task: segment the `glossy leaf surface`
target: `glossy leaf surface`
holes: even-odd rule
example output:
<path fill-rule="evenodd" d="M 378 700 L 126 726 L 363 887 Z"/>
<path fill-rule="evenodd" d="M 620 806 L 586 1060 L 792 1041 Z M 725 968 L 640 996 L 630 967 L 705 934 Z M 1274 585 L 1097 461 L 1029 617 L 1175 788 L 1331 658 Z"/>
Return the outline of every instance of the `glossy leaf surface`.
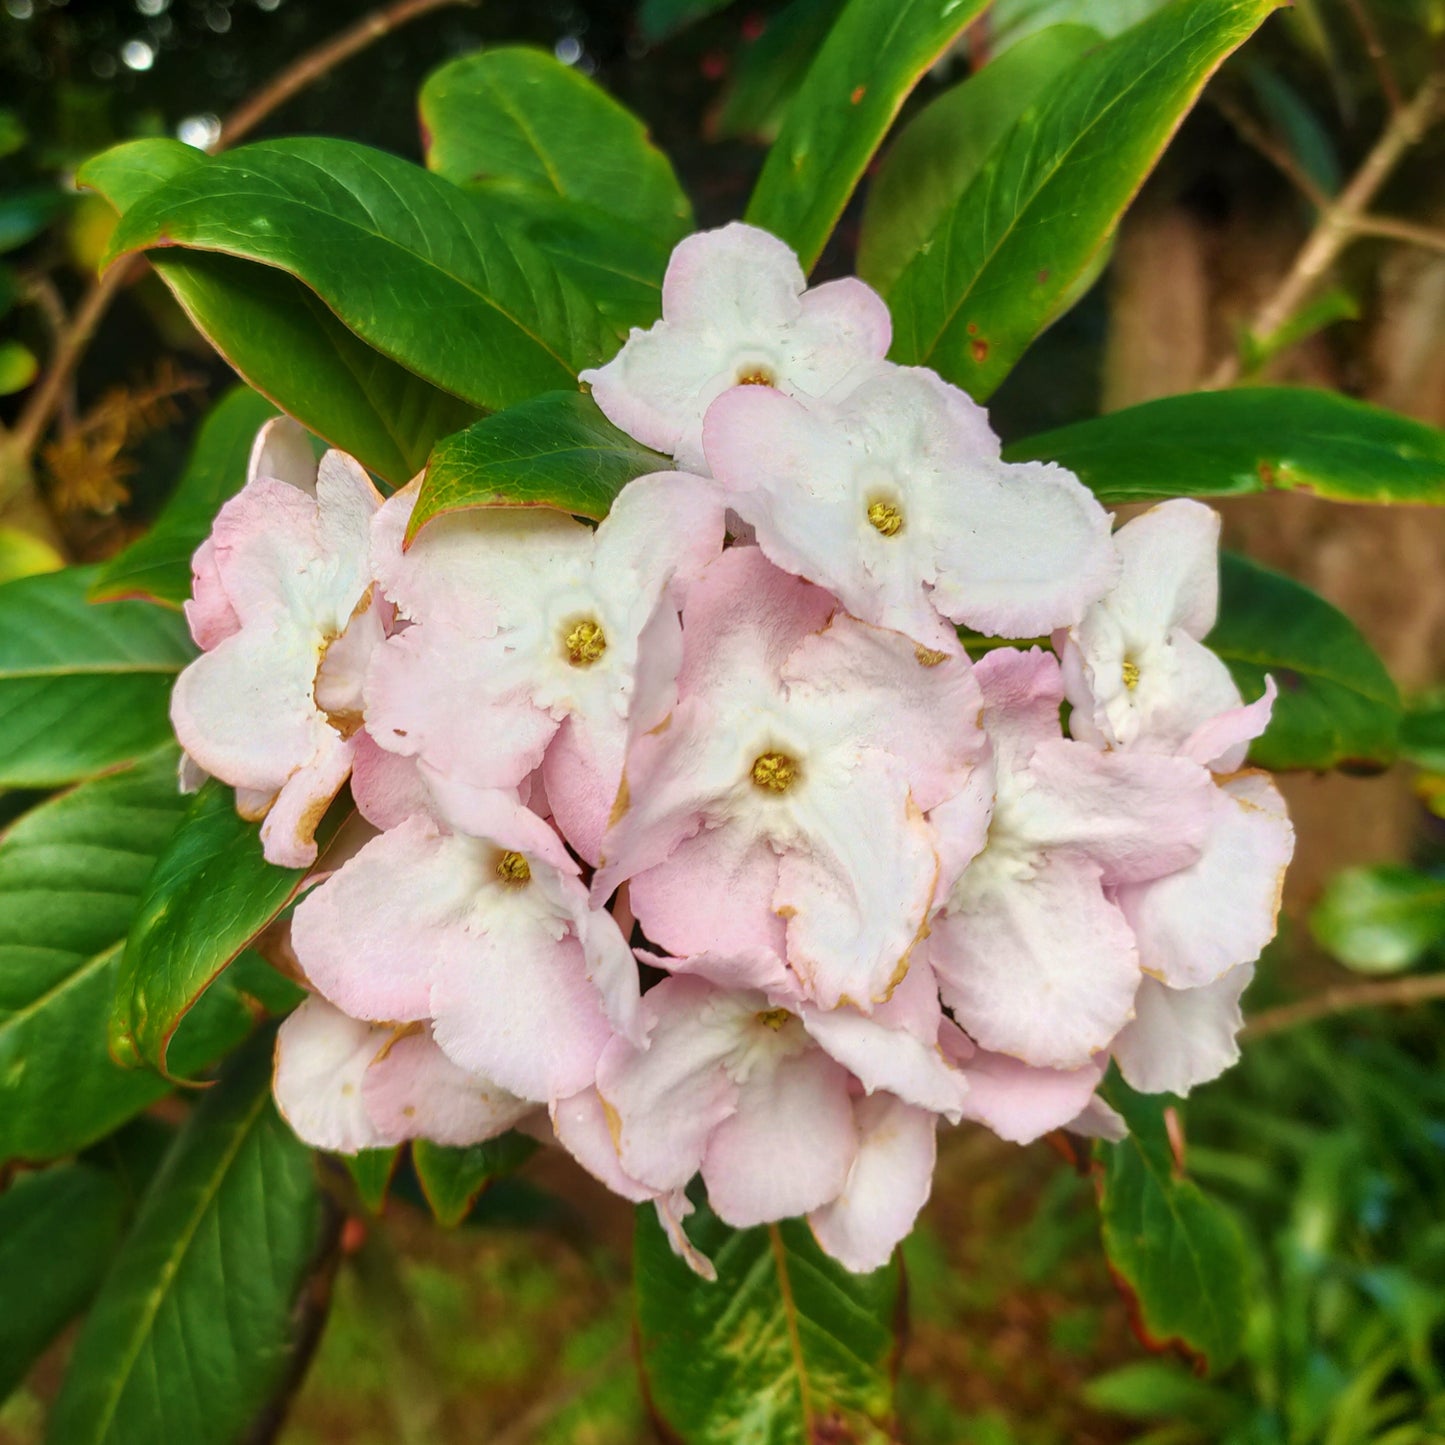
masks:
<path fill-rule="evenodd" d="M 717 1282 L 702 1281 L 673 1252 L 651 1206 L 638 1209 L 634 1252 L 637 1340 L 649 1397 L 667 1436 L 690 1445 L 724 1445 L 743 1440 L 767 1441 L 772 1445 L 811 1445 L 827 1439 L 877 1445 L 892 1440 L 894 1323 L 902 1283 L 896 1262 L 870 1275 L 853 1275 L 822 1253 L 802 1220 L 742 1231 L 730 1230 L 704 1207 L 687 1221 L 688 1235 L 717 1268 Z"/>
<path fill-rule="evenodd" d="M 989 396 L 1041 329 L 1056 315 L 1112 235 L 1116 223 L 1215 68 L 1252 33 L 1281 0 L 1182 0 L 1092 52 L 1063 75 L 1043 99 L 1013 126 L 892 287 L 889 297 L 894 319 L 893 360 L 932 367 L 980 400 Z"/>
<path fill-rule="evenodd" d="M 285 273 L 217 253 L 151 251 L 149 260 L 197 328 L 249 384 L 320 437 L 351 454 L 393 485 L 402 485 L 420 470 L 434 441 L 474 420 L 476 409 L 399 366 L 350 332 L 318 297 Z M 139 141 L 116 147 L 87 163 L 78 176 L 122 212 L 167 179 L 200 162 L 196 151 L 178 142 Z"/>
<path fill-rule="evenodd" d="M 1098 1143 L 1094 1146 L 1103 1244 L 1117 1281 L 1129 1296 L 1138 1333 L 1156 1347 L 1175 1346 L 1219 1369 L 1231 1362 L 1240 1350 L 1245 1325 L 1249 1260 L 1239 1228 L 1232 1216 L 1182 1173 L 1172 1153 L 1164 1119 L 1165 1099 L 1134 1094 L 1121 1086 L 1109 1092 L 1110 1102 L 1123 1113 L 1130 1127 L 1129 1137 L 1118 1144 Z"/>
<path fill-rule="evenodd" d="M 178 606 L 191 595 L 191 557 L 209 533 L 219 507 L 244 485 L 250 452 L 258 429 L 277 412 L 275 407 L 249 388 L 237 387 L 217 404 L 202 426 L 177 486 L 150 530 L 101 567 L 89 593 L 93 601 L 137 597 Z"/>
<path fill-rule="evenodd" d="M 94 568 L 73 568 L 24 578 L 0 586 L 0 786 L 43 787 L 58 785 L 122 764 L 165 743 L 172 736 L 167 707 L 173 680 L 194 654 L 184 620 L 174 612 L 142 602 L 91 604 L 86 595 L 97 574 Z"/>
<path fill-rule="evenodd" d="M 644 123 L 574 66 L 565 65 L 542 49 L 504 45 L 465 55 L 433 71 L 421 88 L 419 103 L 428 167 L 461 187 L 498 180 L 516 183 L 657 232 L 665 244 L 678 240 L 690 227 L 692 212 L 666 156 L 650 142 Z"/>
<path fill-rule="evenodd" d="M 544 254 L 488 210 L 482 199 L 392 155 L 339 139 L 307 138 L 255 143 L 180 172 L 136 201 L 123 215 L 111 243 L 111 260 L 132 251 L 174 246 L 217 252 L 274 267 L 304 283 L 361 339 L 408 369 L 479 407 L 501 408 L 572 380 L 578 369 L 611 355 L 616 340 L 596 307 Z"/>
<path fill-rule="evenodd" d="M 270 1097 L 271 1041 L 268 1035 L 244 1052 L 196 1108 L 152 1183 L 130 1233 L 83 1328 L 52 1416 L 49 1438 L 56 1445 L 148 1445 L 163 1441 L 221 1445 L 240 1439 L 283 1376 L 292 1339 L 294 1307 L 319 1245 L 322 1211 L 311 1155 L 279 1118 Z"/>
<path fill-rule="evenodd" d="M 98 1287 L 121 1236 L 125 1212 L 124 1192 L 110 1174 L 90 1164 L 70 1163 L 17 1178 L 0 1197 L 0 1279 L 5 1280 L 5 1308 L 0 1311 L 0 1402 L 5 1399 L 62 1329 L 82 1310 Z"/>
<path fill-rule="evenodd" d="M 1398 693 L 1382 662 L 1351 621 L 1322 598 L 1294 580 L 1241 557 L 1222 554 L 1220 619 L 1206 641 L 1226 662 L 1247 701 L 1262 695 L 1266 674 L 1273 676 L 1280 692 L 1268 730 L 1251 745 L 1250 762 L 1265 768 L 1325 770 L 1336 767 L 1370 770 L 1388 765 L 1396 753 L 1402 711 Z"/>
<path fill-rule="evenodd" d="M 464 1147 L 443 1146 L 427 1140 L 416 1140 L 412 1146 L 412 1162 L 424 1194 L 437 1220 L 448 1228 L 460 1224 L 489 1184 L 521 1166 L 537 1149 L 536 1141 L 523 1134 L 509 1132 L 494 1139 Z"/>
<path fill-rule="evenodd" d="M 812 268 L 865 169 L 907 96 L 940 54 L 984 8 L 988 0 L 894 0 L 884 5 L 872 0 L 850 0 L 833 25 L 791 103 L 749 203 L 745 219 L 781 237 L 796 250 L 806 272 Z"/>
<path fill-rule="evenodd" d="M 599 520 L 605 517 L 620 489 L 636 477 L 673 468 L 671 460 L 637 443 L 609 422 L 589 396 L 576 392 L 551 393 L 496 414 L 441 442 L 434 451 L 408 531 L 411 537 L 432 517 L 463 508 L 497 506 L 544 506 Z"/>
<path fill-rule="evenodd" d="M 88 782 L 29 811 L 0 838 L 0 1160 L 50 1158 L 79 1149 L 113 1129 L 166 1091 L 165 1082 L 150 1072 L 121 1070 L 106 1050 L 106 1023 L 125 934 L 151 870 L 184 812 L 185 802 L 175 787 L 176 751 L 169 747 L 126 770 Z M 173 1048 L 171 1063 L 178 1074 L 191 1072 L 243 1038 L 252 1026 L 252 1014 L 235 994 L 219 989 L 192 1016 Z"/>
<path fill-rule="evenodd" d="M 165 1073 L 169 1042 L 187 1012 L 246 945 L 294 899 L 308 870 L 271 866 L 262 855 L 258 826 L 237 815 L 233 791 L 212 778 L 194 795 L 141 890 L 118 971 L 110 1023 L 111 1048 L 121 1062 L 131 1065 L 143 1062 Z"/>
<path fill-rule="evenodd" d="M 1072 470 L 1108 505 L 1158 500 L 1173 496 L 1230 496 L 1272 491 L 1296 491 L 1343 502 L 1445 504 L 1445 431 L 1332 392 L 1300 387 L 1252 387 L 1168 397 L 1029 438 L 1005 449 L 1010 460 L 1040 459 L 1056 461 Z"/>

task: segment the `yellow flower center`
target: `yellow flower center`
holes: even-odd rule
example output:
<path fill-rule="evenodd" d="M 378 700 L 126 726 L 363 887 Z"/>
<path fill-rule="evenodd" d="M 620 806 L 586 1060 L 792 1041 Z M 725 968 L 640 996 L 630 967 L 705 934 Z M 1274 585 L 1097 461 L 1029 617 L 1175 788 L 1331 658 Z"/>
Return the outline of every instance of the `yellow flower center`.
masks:
<path fill-rule="evenodd" d="M 756 366 L 744 372 L 740 372 L 737 378 L 737 385 L 758 385 L 771 387 L 776 384 L 776 379 L 768 368 L 761 366 Z"/>
<path fill-rule="evenodd" d="M 902 530 L 904 519 L 901 510 L 892 504 L 881 501 L 875 501 L 868 506 L 867 513 L 868 521 L 884 537 L 894 537 Z"/>
<path fill-rule="evenodd" d="M 773 1008 L 759 1012 L 756 1016 L 758 1022 L 774 1032 L 778 1031 L 789 1021 L 792 1016 L 789 1010 L 782 1008 Z"/>
<path fill-rule="evenodd" d="M 531 881 L 531 871 L 527 859 L 519 852 L 509 850 L 502 853 L 496 864 L 496 873 L 503 883 L 512 886 L 523 886 Z"/>
<path fill-rule="evenodd" d="M 1132 691 L 1137 688 L 1140 678 L 1140 670 L 1138 664 L 1130 660 L 1125 660 L 1122 665 L 1122 675 L 1124 684 L 1127 690 Z"/>
<path fill-rule="evenodd" d="M 575 667 L 588 667 L 596 663 L 606 651 L 607 643 L 605 632 L 598 622 L 590 618 L 584 618 L 573 625 L 565 635 L 564 646 L 569 663 Z"/>
<path fill-rule="evenodd" d="M 751 779 L 755 786 L 766 791 L 777 793 L 786 792 L 794 783 L 798 774 L 798 765 L 795 759 L 781 752 L 770 751 L 760 754 L 754 761 L 751 770 Z"/>

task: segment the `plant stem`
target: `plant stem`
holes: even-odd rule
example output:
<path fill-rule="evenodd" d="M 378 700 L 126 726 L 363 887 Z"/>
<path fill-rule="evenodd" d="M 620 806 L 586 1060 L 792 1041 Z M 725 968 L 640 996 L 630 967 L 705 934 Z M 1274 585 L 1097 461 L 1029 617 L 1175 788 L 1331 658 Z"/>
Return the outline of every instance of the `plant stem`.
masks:
<path fill-rule="evenodd" d="M 1405 1007 L 1429 1001 L 1445 1000 L 1445 973 L 1432 973 L 1354 985 L 1344 985 L 1326 989 L 1315 996 L 1293 1003 L 1266 1010 L 1248 1019 L 1242 1037 L 1252 1040 L 1339 1014 L 1372 1007 Z"/>
<path fill-rule="evenodd" d="M 1389 62 L 1388 54 L 1364 0 L 1345 0 L 1346 5 L 1360 34 L 1384 96 L 1392 112 L 1399 113 L 1404 107 L 1403 97 L 1393 70 Z"/>
<path fill-rule="evenodd" d="M 1434 228 L 1395 218 L 1372 216 L 1362 216 L 1355 222 L 1353 228 L 1356 235 L 1381 237 L 1396 240 L 1430 250 L 1445 252 L 1445 230 Z"/>
<path fill-rule="evenodd" d="M 212 149 L 218 150 L 234 144 L 257 127 L 285 102 L 358 52 L 399 28 L 430 12 L 454 5 L 476 4 L 479 0 L 399 0 L 370 14 L 348 29 L 306 53 L 234 110 L 223 123 L 219 138 Z"/>
<path fill-rule="evenodd" d="M 1288 178 L 1317 211 L 1324 212 L 1332 203 L 1332 198 L 1296 160 L 1288 150 L 1282 146 L 1240 106 L 1228 97 L 1211 95 L 1209 99 L 1242 140 L 1266 159 Z"/>
<path fill-rule="evenodd" d="M 242 103 L 226 118 L 212 152 L 226 148 L 256 128 L 289 99 L 371 44 L 427 13 L 452 5 L 475 4 L 479 0 L 399 0 L 368 15 L 344 31 L 302 55 Z M 97 279 L 82 298 L 57 344 L 42 378 L 29 397 L 7 440 L 13 455 L 28 463 L 44 436 L 54 412 L 64 396 L 68 382 L 114 298 L 140 268 L 140 257 L 130 257 L 118 262 Z M 8 468 L 0 482 L 0 509 L 30 473 L 23 467 Z"/>
<path fill-rule="evenodd" d="M 1416 143 L 1435 117 L 1441 100 L 1442 76 L 1430 76 L 1410 102 L 1396 112 L 1348 185 L 1323 211 L 1284 278 L 1257 311 L 1247 327 L 1248 334 L 1263 340 L 1275 334 L 1297 311 L 1330 268 L 1346 244 L 1359 233 L 1367 208 L 1409 148 Z M 1237 349 L 1218 366 L 1206 384 L 1213 389 L 1230 385 L 1239 379 L 1241 363 Z"/>

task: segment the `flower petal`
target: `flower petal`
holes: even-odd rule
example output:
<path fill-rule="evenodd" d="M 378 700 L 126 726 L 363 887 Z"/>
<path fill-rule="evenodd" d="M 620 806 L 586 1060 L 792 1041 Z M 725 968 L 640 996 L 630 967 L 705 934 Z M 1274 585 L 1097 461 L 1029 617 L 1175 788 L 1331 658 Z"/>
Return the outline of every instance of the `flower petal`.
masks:
<path fill-rule="evenodd" d="M 1113 1054 L 1127 1083 L 1141 1092 L 1187 1095 L 1192 1087 L 1218 1077 L 1239 1058 L 1237 1035 L 1244 1023 L 1239 1000 L 1255 974 L 1252 963 L 1235 968 L 1210 984 L 1188 989 L 1169 988 L 1154 978 L 1143 979 L 1135 1004 L 1135 1017 L 1114 1041 Z"/>
<path fill-rule="evenodd" d="M 965 1065 L 969 1089 L 964 1116 L 982 1123 L 1008 1142 L 1027 1144 L 1056 1129 L 1066 1128 L 1087 1106 L 1107 1067 L 1108 1055 L 1102 1053 L 1077 1070 L 1060 1070 L 1033 1067 L 1009 1056 L 980 1050 Z"/>

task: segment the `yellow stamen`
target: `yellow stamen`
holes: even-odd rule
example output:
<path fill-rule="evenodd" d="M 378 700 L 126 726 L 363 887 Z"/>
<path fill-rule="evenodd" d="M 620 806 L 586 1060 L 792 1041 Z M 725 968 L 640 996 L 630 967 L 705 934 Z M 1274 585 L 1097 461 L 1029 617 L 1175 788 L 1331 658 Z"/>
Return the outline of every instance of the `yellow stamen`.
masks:
<path fill-rule="evenodd" d="M 606 636 L 600 624 L 590 617 L 576 622 L 565 635 L 564 645 L 569 663 L 575 667 L 588 667 L 597 662 L 605 652 L 607 645 Z"/>
<path fill-rule="evenodd" d="M 780 752 L 771 751 L 758 755 L 751 768 L 751 777 L 754 784 L 761 789 L 776 793 L 786 792 L 795 782 L 798 771 L 798 764 L 792 757 Z"/>
<path fill-rule="evenodd" d="M 789 1021 L 792 1016 L 788 1009 L 781 1008 L 774 1008 L 759 1012 L 756 1016 L 758 1022 L 774 1032 L 778 1031 Z"/>
<path fill-rule="evenodd" d="M 766 367 L 759 366 L 738 374 L 737 385 L 758 385 L 771 387 L 776 384 L 775 377 Z"/>
<path fill-rule="evenodd" d="M 915 657 L 920 666 L 927 668 L 933 668 L 946 661 L 948 654 L 919 645 L 915 645 Z"/>
<path fill-rule="evenodd" d="M 506 885 L 521 886 L 530 882 L 531 876 L 530 866 L 526 858 L 519 852 L 509 850 L 502 853 L 496 864 L 496 874 Z"/>
<path fill-rule="evenodd" d="M 1130 660 L 1125 660 L 1122 665 L 1122 677 L 1127 690 L 1132 691 L 1137 688 L 1140 678 L 1140 670 L 1138 665 Z"/>
<path fill-rule="evenodd" d="M 886 502 L 876 501 L 868 505 L 867 516 L 870 523 L 881 535 L 892 538 L 902 530 L 904 519 L 900 509 Z"/>

